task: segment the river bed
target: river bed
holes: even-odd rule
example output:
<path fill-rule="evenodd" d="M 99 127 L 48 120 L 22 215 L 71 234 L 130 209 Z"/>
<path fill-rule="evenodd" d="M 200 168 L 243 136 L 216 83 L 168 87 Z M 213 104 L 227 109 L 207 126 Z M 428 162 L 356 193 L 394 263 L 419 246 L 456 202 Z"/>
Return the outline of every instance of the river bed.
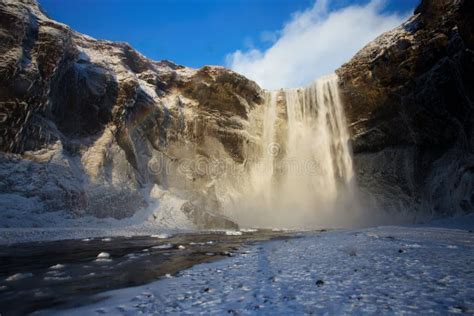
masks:
<path fill-rule="evenodd" d="M 0 247 L 0 311 L 2 315 L 16 315 L 34 312 L 43 309 L 76 307 L 94 302 L 93 295 L 100 292 L 145 284 L 163 277 L 169 277 L 194 265 L 232 256 L 248 245 L 272 239 L 294 237 L 296 233 L 266 230 L 244 232 L 210 232 L 194 234 L 185 234 L 170 236 L 163 235 L 132 237 L 99 238 L 91 239 L 28 243 Z"/>

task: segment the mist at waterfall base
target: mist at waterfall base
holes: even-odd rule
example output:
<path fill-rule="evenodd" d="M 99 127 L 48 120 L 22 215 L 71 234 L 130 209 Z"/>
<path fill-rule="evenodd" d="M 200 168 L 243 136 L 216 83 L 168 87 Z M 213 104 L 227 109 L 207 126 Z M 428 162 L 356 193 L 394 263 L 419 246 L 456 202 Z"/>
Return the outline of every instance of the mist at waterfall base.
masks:
<path fill-rule="evenodd" d="M 224 208 L 230 217 L 237 221 L 242 227 L 254 227 L 304 229 L 357 226 L 364 225 L 366 219 L 360 206 L 353 168 L 347 128 L 342 104 L 338 91 L 338 79 L 336 75 L 330 75 L 319 79 L 306 88 L 266 92 L 265 103 L 260 112 L 253 113 L 248 131 L 255 139 L 247 145 L 245 167 L 246 171 L 239 179 L 235 179 L 234 194 L 224 202 Z"/>

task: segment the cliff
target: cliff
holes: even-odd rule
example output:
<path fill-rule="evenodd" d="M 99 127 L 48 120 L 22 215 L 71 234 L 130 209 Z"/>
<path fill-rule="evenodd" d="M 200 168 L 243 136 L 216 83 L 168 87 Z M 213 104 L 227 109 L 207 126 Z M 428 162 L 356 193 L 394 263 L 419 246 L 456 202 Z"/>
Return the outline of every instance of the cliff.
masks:
<path fill-rule="evenodd" d="M 209 172 L 200 173 L 192 166 L 183 169 L 183 159 L 216 156 L 239 162 L 243 161 L 242 146 L 249 139 L 243 131 L 249 111 L 262 102 L 261 90 L 255 83 L 225 68 L 208 66 L 197 70 L 180 66 L 168 61 L 155 62 L 144 57 L 127 44 L 98 40 L 78 33 L 46 16 L 35 1 L 23 0 L 0 1 L 0 179 L 0 209 L 10 210 L 2 216 L 24 217 L 25 225 L 31 225 L 28 215 L 53 211 L 64 211 L 74 217 L 88 215 L 119 218 L 128 217 L 149 204 L 147 197 L 151 194 L 164 200 L 162 189 L 174 189 L 179 203 L 173 206 L 181 209 L 192 223 L 203 228 L 236 226 L 218 215 L 219 205 L 211 202 L 214 194 Z M 15 219 L 5 218 L 2 223 L 15 225 Z"/>
<path fill-rule="evenodd" d="M 399 27 L 382 35 L 362 49 L 347 63 L 337 70 L 339 77 L 351 134 L 359 183 L 363 189 L 386 206 L 418 212 L 429 212 L 437 216 L 474 211 L 474 120 L 473 111 L 474 89 L 474 5 L 473 1 L 445 0 L 423 0 L 410 19 Z"/>

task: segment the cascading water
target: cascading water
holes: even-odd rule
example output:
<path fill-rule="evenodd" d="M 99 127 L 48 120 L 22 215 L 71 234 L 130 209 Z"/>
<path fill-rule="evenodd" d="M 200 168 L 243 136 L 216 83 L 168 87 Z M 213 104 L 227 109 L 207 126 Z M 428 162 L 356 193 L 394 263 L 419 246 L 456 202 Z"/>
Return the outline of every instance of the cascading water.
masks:
<path fill-rule="evenodd" d="M 235 219 L 243 226 L 309 228 L 347 225 L 356 201 L 353 169 L 350 149 L 348 143 L 349 138 L 341 101 L 339 97 L 336 74 L 318 80 L 305 89 L 295 89 L 267 92 L 265 107 L 260 124 L 254 124 L 249 134 L 257 135 L 258 145 L 249 148 L 246 175 L 242 178 L 241 198 L 233 199 L 229 206 Z"/>

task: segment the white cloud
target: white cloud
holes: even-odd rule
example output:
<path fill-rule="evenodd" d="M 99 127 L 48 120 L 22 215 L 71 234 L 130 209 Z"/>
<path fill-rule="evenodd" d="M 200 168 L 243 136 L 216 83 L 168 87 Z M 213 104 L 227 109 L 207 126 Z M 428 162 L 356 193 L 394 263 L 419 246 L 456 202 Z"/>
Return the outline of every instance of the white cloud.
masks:
<path fill-rule="evenodd" d="M 255 81 L 264 88 L 271 89 L 297 87 L 306 85 L 320 76 L 333 72 L 341 65 L 352 57 L 359 49 L 382 33 L 401 24 L 408 17 L 395 14 L 388 15 L 381 13 L 384 5 L 384 0 L 374 0 L 363 6 L 351 5 L 335 11 L 329 11 L 328 0 L 316 0 L 315 4 L 309 10 L 294 13 L 291 19 L 282 30 L 274 32 L 278 37 L 270 48 L 264 51 L 253 48 L 244 51 L 238 50 L 227 56 L 227 66 Z"/>

